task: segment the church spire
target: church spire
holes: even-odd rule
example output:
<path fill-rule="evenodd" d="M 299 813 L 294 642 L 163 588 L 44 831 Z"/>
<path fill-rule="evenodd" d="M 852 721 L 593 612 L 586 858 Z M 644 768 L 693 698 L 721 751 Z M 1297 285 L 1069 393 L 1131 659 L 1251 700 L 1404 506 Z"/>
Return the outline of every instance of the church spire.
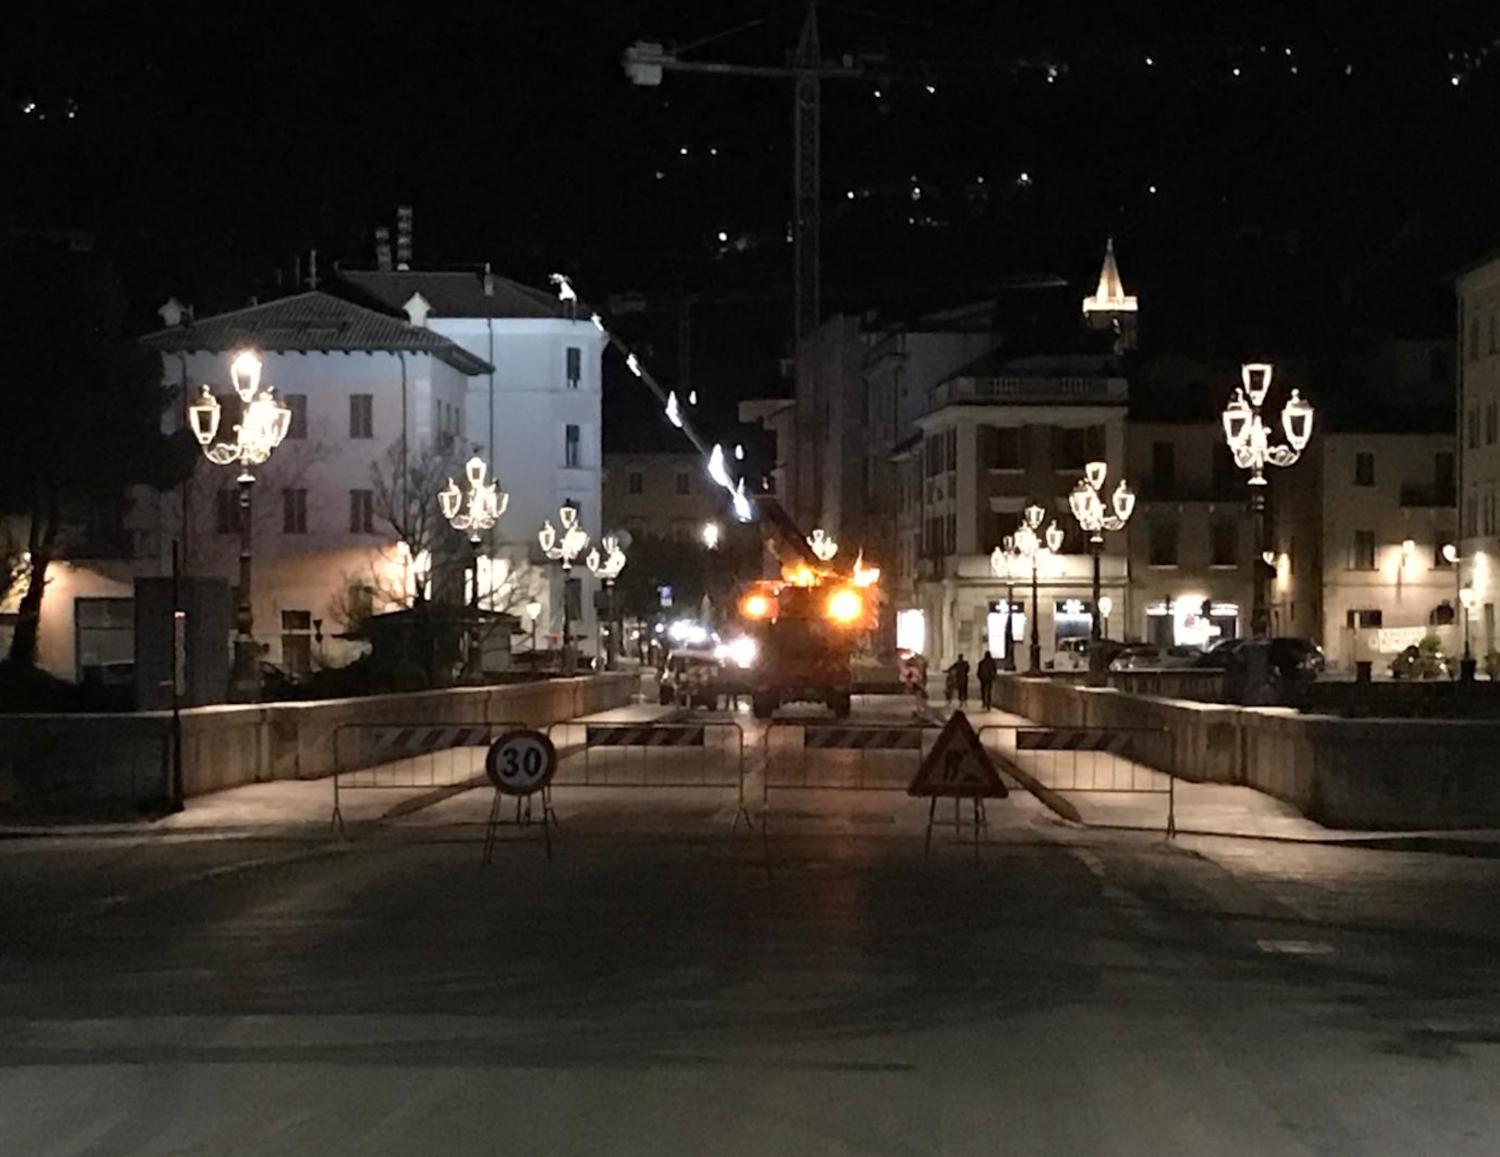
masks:
<path fill-rule="evenodd" d="M 1136 296 L 1125 294 L 1115 257 L 1113 240 L 1110 236 L 1107 244 L 1098 284 L 1095 294 L 1084 298 L 1083 309 L 1084 314 L 1107 313 L 1134 313 L 1138 311 L 1138 300 Z"/>

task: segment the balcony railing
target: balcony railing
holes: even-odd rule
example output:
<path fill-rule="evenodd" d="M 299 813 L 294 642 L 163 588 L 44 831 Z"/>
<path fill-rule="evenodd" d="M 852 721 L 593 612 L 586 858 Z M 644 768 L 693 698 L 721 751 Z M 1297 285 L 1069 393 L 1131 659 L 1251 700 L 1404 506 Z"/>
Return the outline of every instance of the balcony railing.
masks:
<path fill-rule="evenodd" d="M 1141 483 L 1138 493 L 1142 502 L 1217 503 L 1223 504 L 1248 502 L 1249 494 L 1243 478 L 1221 479 L 1177 479 L 1162 481 L 1148 478 Z"/>
<path fill-rule="evenodd" d="M 1452 487 L 1440 487 L 1428 484 L 1406 483 L 1401 487 L 1400 502 L 1403 507 L 1412 508 L 1452 508 L 1456 506 L 1456 490 Z"/>
<path fill-rule="evenodd" d="M 1123 405 L 1129 400 L 1126 379 L 1089 376 L 1065 377 L 958 377 L 939 384 L 932 392 L 933 406 L 940 406 L 963 401 L 983 401 L 1004 404 Z"/>

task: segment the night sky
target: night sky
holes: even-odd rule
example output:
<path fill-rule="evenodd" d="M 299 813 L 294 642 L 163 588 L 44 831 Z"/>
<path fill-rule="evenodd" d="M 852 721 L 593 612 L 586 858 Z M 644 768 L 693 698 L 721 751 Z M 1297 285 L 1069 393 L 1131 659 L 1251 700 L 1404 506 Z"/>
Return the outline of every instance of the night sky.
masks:
<path fill-rule="evenodd" d="M 417 265 L 491 261 L 499 272 L 538 284 L 559 268 L 673 379 L 679 299 L 693 293 L 693 379 L 710 406 L 786 388 L 775 376 L 790 330 L 790 94 L 787 82 L 669 74 L 656 90 L 629 85 L 618 57 L 637 38 L 687 43 L 756 21 L 690 55 L 779 64 L 794 41 L 805 6 L 750 3 L 384 3 L 8 4 L 0 54 L 0 225 L 90 229 L 126 272 L 143 329 L 169 292 L 210 311 L 290 289 L 294 256 L 317 247 L 321 267 L 372 259 L 371 230 L 413 204 Z M 1164 349 L 1221 354 L 1251 343 L 1300 354 L 1349 329 L 1426 332 L 1452 314 L 1444 277 L 1500 239 L 1500 8 L 1492 3 L 1030 4 L 871 1 L 820 5 L 824 56 L 881 53 L 889 79 L 824 84 L 825 306 L 909 315 L 984 295 L 1006 275 L 1053 272 L 1082 282 L 1095 272 L 1105 235 L 1116 234 L 1125 278 L 1144 301 L 1146 341 Z M 638 440 L 621 408 L 638 400 L 612 388 L 613 436 Z M 1004 65 L 1018 59 L 1031 66 L 1018 84 Z M 639 293 L 640 312 L 620 312 L 624 294 Z"/>

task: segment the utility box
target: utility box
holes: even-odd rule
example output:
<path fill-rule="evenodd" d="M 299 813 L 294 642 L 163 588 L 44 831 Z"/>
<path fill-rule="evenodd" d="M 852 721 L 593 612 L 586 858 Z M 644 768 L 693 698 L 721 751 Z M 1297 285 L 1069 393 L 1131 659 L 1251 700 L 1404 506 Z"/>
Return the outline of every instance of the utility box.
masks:
<path fill-rule="evenodd" d="M 161 710 L 172 706 L 174 668 L 182 707 L 226 702 L 233 611 L 230 587 L 223 578 L 183 577 L 178 580 L 182 617 L 174 616 L 173 579 L 165 577 L 138 577 L 134 583 L 136 704 L 139 710 Z"/>

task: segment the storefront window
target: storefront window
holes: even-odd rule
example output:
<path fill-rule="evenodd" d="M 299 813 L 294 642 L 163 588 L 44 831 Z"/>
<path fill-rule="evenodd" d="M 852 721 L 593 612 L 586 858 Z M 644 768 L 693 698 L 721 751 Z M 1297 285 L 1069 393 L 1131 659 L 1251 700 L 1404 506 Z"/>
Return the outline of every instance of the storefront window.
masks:
<path fill-rule="evenodd" d="M 1054 607 L 1054 648 L 1060 647 L 1064 640 L 1072 638 L 1086 638 L 1090 636 L 1092 623 L 1092 603 L 1077 599 L 1057 600 Z"/>

